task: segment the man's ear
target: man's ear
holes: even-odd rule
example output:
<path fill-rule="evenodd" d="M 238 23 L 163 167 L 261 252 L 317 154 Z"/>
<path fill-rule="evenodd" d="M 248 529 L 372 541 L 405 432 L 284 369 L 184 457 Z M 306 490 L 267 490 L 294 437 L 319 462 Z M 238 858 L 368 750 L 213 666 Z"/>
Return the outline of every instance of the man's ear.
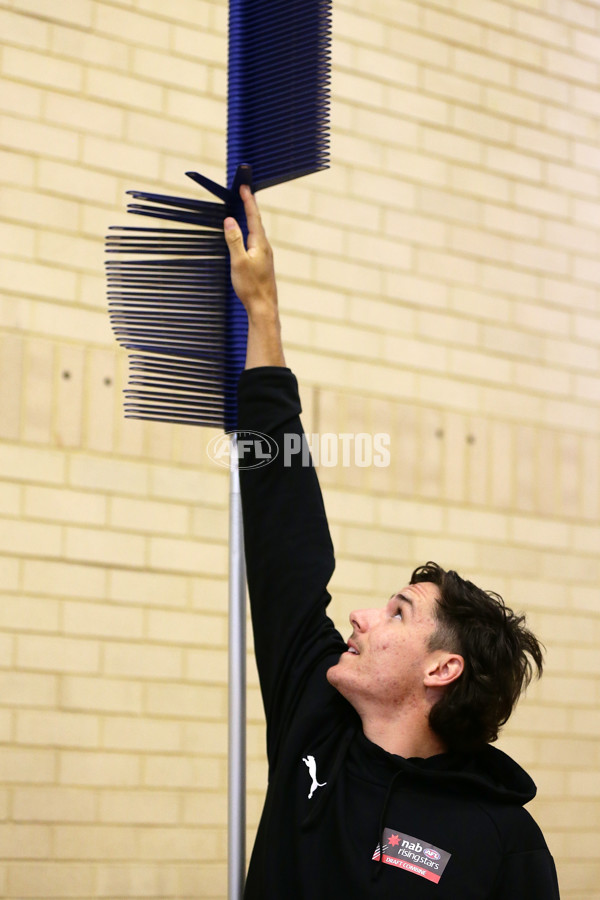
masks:
<path fill-rule="evenodd" d="M 458 679 L 464 671 L 464 658 L 459 654 L 442 651 L 437 651 L 432 655 L 425 672 L 424 683 L 425 687 L 441 688 L 445 687 Z"/>

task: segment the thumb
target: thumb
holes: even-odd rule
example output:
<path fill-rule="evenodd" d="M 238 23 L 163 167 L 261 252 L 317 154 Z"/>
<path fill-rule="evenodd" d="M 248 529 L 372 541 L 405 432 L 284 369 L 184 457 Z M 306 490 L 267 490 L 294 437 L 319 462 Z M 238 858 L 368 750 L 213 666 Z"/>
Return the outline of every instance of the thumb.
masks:
<path fill-rule="evenodd" d="M 227 217 L 224 221 L 224 229 L 225 237 L 230 253 L 232 259 L 239 260 L 245 252 L 241 231 L 235 219 L 231 217 Z"/>

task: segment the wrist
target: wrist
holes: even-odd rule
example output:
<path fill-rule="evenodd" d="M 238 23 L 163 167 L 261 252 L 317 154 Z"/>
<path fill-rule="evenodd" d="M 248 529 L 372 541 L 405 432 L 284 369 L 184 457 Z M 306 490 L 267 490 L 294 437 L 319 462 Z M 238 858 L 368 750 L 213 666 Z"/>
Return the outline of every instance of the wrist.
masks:
<path fill-rule="evenodd" d="M 256 300 L 247 306 L 247 311 L 249 323 L 256 328 L 260 330 L 268 330 L 274 328 L 280 329 L 279 311 L 276 297 L 260 300 Z"/>

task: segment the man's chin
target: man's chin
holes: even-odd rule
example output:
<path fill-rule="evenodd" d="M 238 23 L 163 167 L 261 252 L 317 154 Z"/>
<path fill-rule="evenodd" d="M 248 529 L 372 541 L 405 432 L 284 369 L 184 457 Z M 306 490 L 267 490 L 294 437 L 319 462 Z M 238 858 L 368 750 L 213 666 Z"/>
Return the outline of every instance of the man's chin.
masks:
<path fill-rule="evenodd" d="M 326 677 L 329 683 L 336 689 L 341 691 L 341 684 L 343 683 L 342 660 L 341 656 L 339 661 L 328 669 L 326 673 Z"/>

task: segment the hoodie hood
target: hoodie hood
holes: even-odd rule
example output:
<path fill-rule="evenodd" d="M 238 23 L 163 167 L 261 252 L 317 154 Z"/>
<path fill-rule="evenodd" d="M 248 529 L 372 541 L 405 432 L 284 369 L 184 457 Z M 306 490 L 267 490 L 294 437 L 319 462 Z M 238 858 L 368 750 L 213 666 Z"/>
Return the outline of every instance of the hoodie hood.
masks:
<path fill-rule="evenodd" d="M 489 745 L 474 753 L 443 753 L 426 759 L 418 758 L 406 758 L 389 753 L 369 740 L 361 730 L 350 749 L 348 763 L 357 775 L 385 787 L 403 773 L 425 786 L 427 782 L 435 785 L 435 789 L 459 793 L 464 796 L 521 806 L 533 799 L 536 794 L 536 786 L 532 779 L 518 764 L 502 751 Z"/>

